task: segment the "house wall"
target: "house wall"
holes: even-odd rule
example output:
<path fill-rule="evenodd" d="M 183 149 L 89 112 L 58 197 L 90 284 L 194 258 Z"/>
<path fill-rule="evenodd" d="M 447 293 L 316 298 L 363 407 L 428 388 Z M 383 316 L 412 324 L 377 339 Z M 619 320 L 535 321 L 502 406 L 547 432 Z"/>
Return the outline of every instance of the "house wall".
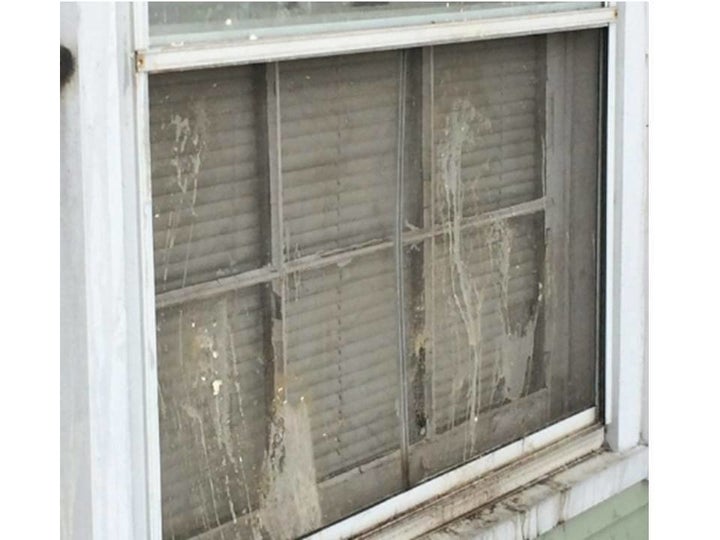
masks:
<path fill-rule="evenodd" d="M 643 481 L 588 510 L 539 537 L 540 540 L 642 540 L 648 538 L 648 481 Z"/>
<path fill-rule="evenodd" d="M 75 56 L 76 70 L 60 94 L 61 202 L 60 252 L 61 272 L 61 357 L 60 361 L 61 539 L 151 538 L 149 508 L 159 507 L 159 498 L 148 505 L 146 441 L 144 437 L 144 384 L 138 373 L 142 368 L 142 319 L 137 222 L 137 153 L 134 138 L 134 67 L 130 35 L 131 11 L 129 3 L 87 3 L 61 3 L 60 16 L 60 42 Z"/>
<path fill-rule="evenodd" d="M 82 184 L 78 180 L 81 167 L 80 124 L 78 120 L 80 113 L 79 78 L 76 72 L 62 89 L 60 96 L 60 202 L 61 206 L 60 241 L 61 324 L 60 343 L 60 388 L 61 465 L 60 469 L 61 491 L 61 535 L 63 539 L 92 537 L 92 512 L 86 511 L 92 502 L 90 460 L 90 426 L 88 382 L 88 331 L 86 313 L 85 274 L 84 253 L 85 249 L 83 232 L 85 227 Z M 80 14 L 77 4 L 65 3 L 61 5 L 61 43 L 70 49 L 77 59 L 78 42 L 76 30 Z"/>

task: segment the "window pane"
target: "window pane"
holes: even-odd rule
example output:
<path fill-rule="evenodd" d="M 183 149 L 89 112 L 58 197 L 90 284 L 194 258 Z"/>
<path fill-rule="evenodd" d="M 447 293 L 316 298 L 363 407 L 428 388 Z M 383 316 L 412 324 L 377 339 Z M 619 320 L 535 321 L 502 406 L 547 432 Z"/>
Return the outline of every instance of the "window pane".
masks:
<path fill-rule="evenodd" d="M 183 538 L 236 520 L 249 531 L 251 512 L 258 510 L 263 467 L 264 447 L 268 416 L 262 290 L 256 287 L 204 301 L 188 303 L 157 311 L 157 335 L 163 518 L 164 538 Z"/>
<path fill-rule="evenodd" d="M 263 121 L 257 99 L 257 78 L 252 67 L 160 75 L 150 77 L 150 123 L 154 225 L 155 277 L 157 292 L 164 292 L 259 267 L 264 264 L 262 206 L 266 204 L 261 169 L 265 154 L 258 144 L 258 123 Z"/>
<path fill-rule="evenodd" d="M 541 168 L 541 135 L 544 106 L 543 66 L 544 62 L 544 38 L 540 36 L 436 47 L 434 57 L 434 109 L 437 186 L 434 193 L 436 200 L 436 223 L 448 222 L 458 215 L 467 217 L 533 200 L 542 195 Z"/>
<path fill-rule="evenodd" d="M 321 506 L 323 519 L 316 526 L 327 523 L 401 490 L 398 450 L 400 442 L 400 427 L 397 412 L 400 397 L 399 386 L 396 276 L 393 252 L 388 249 L 376 254 L 356 258 L 346 264 L 293 274 L 290 281 L 287 321 L 288 360 L 287 369 L 287 399 L 290 404 L 305 404 L 309 413 L 311 444 L 314 455 L 314 467 L 322 496 L 326 489 L 332 489 L 333 497 L 324 497 Z M 380 459 L 396 465 L 383 475 L 364 470 L 362 466 Z"/>
<path fill-rule="evenodd" d="M 341 2 L 149 2 L 149 15 L 151 43 L 178 46 L 191 42 L 234 39 L 243 40 L 307 34 L 358 30 L 476 19 L 601 7 L 603 2 Z"/>
<path fill-rule="evenodd" d="M 347 247 L 369 241 L 390 238 L 394 227 L 397 166 L 399 76 L 400 68 L 398 51 L 378 54 L 344 56 L 285 63 L 280 69 L 283 199 L 288 256 L 294 258 L 318 252 Z"/>
<path fill-rule="evenodd" d="M 541 323 L 541 267 L 543 256 L 542 215 L 528 215 L 500 221 L 484 227 L 466 229 L 456 236 L 452 231 L 435 239 L 426 254 L 425 324 L 414 328 L 414 352 L 423 361 L 422 370 L 411 375 L 415 388 L 413 409 L 418 419 L 424 410 L 422 425 L 417 426 L 424 440 L 411 450 L 411 479 L 418 481 L 450 466 L 461 463 L 544 425 L 548 417 L 548 394 L 545 388 Z M 504 418 L 505 428 L 500 427 L 500 418 Z"/>

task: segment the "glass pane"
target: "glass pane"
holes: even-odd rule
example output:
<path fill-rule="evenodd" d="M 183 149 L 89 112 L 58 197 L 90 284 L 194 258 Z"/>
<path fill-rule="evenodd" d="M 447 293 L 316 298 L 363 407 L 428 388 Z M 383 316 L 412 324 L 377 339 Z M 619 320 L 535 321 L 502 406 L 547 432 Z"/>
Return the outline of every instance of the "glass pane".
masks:
<path fill-rule="evenodd" d="M 397 170 L 398 116 L 400 52 L 389 52 L 307 60 L 280 64 L 280 91 L 282 166 L 285 233 L 289 257 L 294 258 L 371 241 L 388 239 L 392 235 L 395 219 L 395 201 Z"/>
<path fill-rule="evenodd" d="M 261 208 L 267 204 L 262 169 L 266 154 L 258 145 L 258 123 L 263 121 L 256 97 L 258 84 L 253 67 L 235 68 L 150 76 L 150 130 L 152 165 L 152 187 L 154 220 L 155 282 L 157 291 L 162 292 L 257 268 L 264 264 L 263 218 Z"/>
<path fill-rule="evenodd" d="M 436 174 L 440 180 L 436 188 L 436 222 L 450 222 L 456 214 L 468 217 L 535 199 L 542 195 L 541 155 L 541 134 L 543 127 L 544 93 L 543 77 L 544 53 L 544 37 L 523 38 L 435 47 L 434 67 Z"/>
<path fill-rule="evenodd" d="M 163 526 L 164 538 L 183 538 L 236 521 L 248 534 L 252 525 L 250 515 L 259 508 L 268 412 L 264 315 L 261 287 L 257 287 L 204 301 L 188 303 L 157 311 L 157 335 Z"/>
<path fill-rule="evenodd" d="M 603 2 L 313 2 L 149 2 L 150 35 L 152 44 L 180 46 L 198 41 L 235 40 L 251 40 L 285 36 L 391 27 L 507 16 L 601 7 Z"/>
<path fill-rule="evenodd" d="M 414 396 L 421 397 L 423 404 L 414 404 L 413 410 L 425 410 L 427 427 L 421 431 L 426 440 L 411 451 L 416 454 L 412 460 L 420 469 L 411 469 L 415 481 L 476 456 L 503 442 L 508 435 L 515 438 L 540 427 L 547 421 L 547 392 L 535 395 L 544 385 L 543 336 L 539 328 L 541 309 L 542 216 L 531 215 L 502 221 L 478 229 L 467 228 L 456 237 L 452 232 L 436 239 L 430 247 L 431 262 L 426 262 L 425 326 L 415 328 L 414 350 L 424 355 L 424 381 Z M 495 430 L 499 409 L 510 422 L 502 435 Z M 414 375 L 414 386 L 421 384 Z M 525 411 L 530 400 L 534 406 Z"/>
<path fill-rule="evenodd" d="M 392 249 L 386 249 L 376 254 L 356 258 L 343 264 L 291 274 L 287 310 L 287 406 L 300 406 L 307 410 L 313 462 L 303 465 L 314 469 L 319 485 L 321 519 L 314 523 L 316 528 L 369 505 L 401 489 L 399 455 L 400 427 L 397 413 L 400 396 L 399 388 L 396 274 Z M 290 521 L 300 517 L 284 514 L 283 519 Z"/>

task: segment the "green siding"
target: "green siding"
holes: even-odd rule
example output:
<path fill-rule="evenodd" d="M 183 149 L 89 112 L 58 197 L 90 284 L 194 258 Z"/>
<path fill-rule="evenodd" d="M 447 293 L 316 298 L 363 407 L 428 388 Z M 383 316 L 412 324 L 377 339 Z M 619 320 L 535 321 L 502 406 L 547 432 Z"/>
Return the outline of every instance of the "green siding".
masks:
<path fill-rule="evenodd" d="M 648 481 L 643 481 L 606 501 L 592 508 L 539 537 L 542 540 L 648 540 Z"/>

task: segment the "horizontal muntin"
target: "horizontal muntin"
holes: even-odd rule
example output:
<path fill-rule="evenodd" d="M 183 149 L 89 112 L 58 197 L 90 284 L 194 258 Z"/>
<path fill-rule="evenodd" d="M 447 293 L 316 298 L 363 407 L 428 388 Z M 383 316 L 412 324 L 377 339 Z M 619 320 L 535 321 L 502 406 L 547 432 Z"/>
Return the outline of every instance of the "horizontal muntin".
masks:
<path fill-rule="evenodd" d="M 356 258 L 394 247 L 394 241 L 390 239 L 372 241 L 356 246 L 331 252 L 317 253 L 299 258 L 285 263 L 284 272 L 269 266 L 230 276 L 224 277 L 178 289 L 156 294 L 156 310 L 185 302 L 205 299 L 231 291 L 267 282 L 302 271 L 318 269 L 335 264 L 342 265 Z M 492 211 L 473 218 L 465 218 L 460 225 L 461 230 L 488 225 L 498 220 L 512 218 L 544 211 L 546 204 L 545 197 Z M 420 230 L 403 233 L 403 244 L 408 245 L 420 242 L 430 238 L 450 233 L 450 228 L 448 224 L 444 226 L 438 226 L 433 230 Z"/>
<path fill-rule="evenodd" d="M 209 45 L 185 46 L 181 48 L 160 47 L 136 51 L 136 66 L 138 71 L 152 73 L 289 60 L 352 53 L 386 50 L 404 47 L 414 47 L 483 40 L 525 35 L 603 27 L 615 22 L 617 15 L 616 7 L 597 8 L 469 21 L 426 24 L 388 29 L 319 34 L 278 39 L 261 39 L 239 43 L 231 41 Z"/>

